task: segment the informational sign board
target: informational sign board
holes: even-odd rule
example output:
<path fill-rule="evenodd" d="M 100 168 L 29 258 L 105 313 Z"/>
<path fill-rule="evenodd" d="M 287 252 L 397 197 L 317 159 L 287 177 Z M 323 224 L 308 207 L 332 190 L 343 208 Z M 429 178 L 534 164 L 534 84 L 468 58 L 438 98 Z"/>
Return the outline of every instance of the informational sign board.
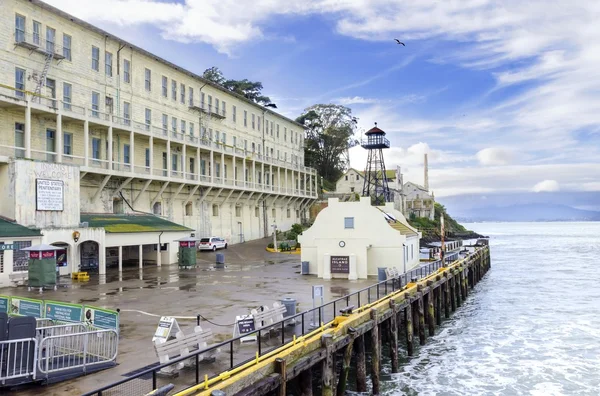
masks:
<path fill-rule="evenodd" d="M 10 297 L 6 296 L 0 296 L 0 312 L 7 313 L 9 313 L 9 309 Z"/>
<path fill-rule="evenodd" d="M 57 250 L 56 253 L 56 263 L 57 267 L 67 267 L 68 265 L 67 250 L 65 249 L 61 249 L 63 250 Z"/>
<path fill-rule="evenodd" d="M 340 273 L 349 274 L 350 270 L 349 265 L 349 256 L 331 256 L 330 259 L 330 265 L 331 269 L 330 272 L 333 273 Z"/>
<path fill-rule="evenodd" d="M 320 285 L 316 286 L 312 286 L 312 296 L 313 300 L 319 298 L 321 298 L 322 299 L 324 295 L 324 286 Z"/>
<path fill-rule="evenodd" d="M 0 251 L 10 250 L 14 250 L 14 244 L 10 244 L 0 243 Z"/>
<path fill-rule="evenodd" d="M 45 318 L 66 322 L 82 322 L 83 306 L 81 305 L 57 302 L 53 301 L 45 301 Z"/>
<path fill-rule="evenodd" d="M 162 340 L 162 342 L 168 341 L 173 331 L 177 334 L 177 332 L 181 331 L 179 326 L 175 318 L 169 317 L 165 317 L 161 317 L 153 338 L 152 341 L 158 340 Z"/>
<path fill-rule="evenodd" d="M 234 338 L 238 336 L 245 336 L 240 339 L 241 343 L 252 342 L 257 342 L 257 333 L 255 332 L 255 328 L 254 317 L 251 315 L 245 315 L 243 316 L 236 316 L 233 334 Z"/>
<path fill-rule="evenodd" d="M 84 306 L 84 317 L 83 319 L 85 323 L 93 326 L 98 328 L 119 330 L 119 312 L 90 306 Z"/>
<path fill-rule="evenodd" d="M 10 302 L 10 309 L 9 314 L 24 316 L 32 316 L 38 318 L 42 318 L 44 313 L 43 309 L 44 303 L 43 301 L 39 300 L 30 299 L 22 297 L 11 297 Z"/>
<path fill-rule="evenodd" d="M 36 179 L 36 211 L 64 211 L 64 182 L 59 180 Z"/>

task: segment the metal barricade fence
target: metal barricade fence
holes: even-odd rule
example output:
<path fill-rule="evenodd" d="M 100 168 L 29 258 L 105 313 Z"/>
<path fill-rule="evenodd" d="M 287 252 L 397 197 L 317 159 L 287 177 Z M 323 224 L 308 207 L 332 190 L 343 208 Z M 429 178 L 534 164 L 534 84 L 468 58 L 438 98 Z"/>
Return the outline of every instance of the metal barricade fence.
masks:
<path fill-rule="evenodd" d="M 97 330 L 71 334 L 65 334 L 46 337 L 40 342 L 40 354 L 38 357 L 38 367 L 41 373 L 46 375 L 52 372 L 75 368 L 83 367 L 85 373 L 85 368 L 91 366 L 110 362 L 115 360 L 118 352 L 118 333 L 114 330 Z"/>
<path fill-rule="evenodd" d="M 31 376 L 35 380 L 35 363 L 38 351 L 38 341 L 34 338 L 27 338 L 25 339 L 1 341 L 0 344 L 0 383 L 4 384 L 8 380 Z"/>

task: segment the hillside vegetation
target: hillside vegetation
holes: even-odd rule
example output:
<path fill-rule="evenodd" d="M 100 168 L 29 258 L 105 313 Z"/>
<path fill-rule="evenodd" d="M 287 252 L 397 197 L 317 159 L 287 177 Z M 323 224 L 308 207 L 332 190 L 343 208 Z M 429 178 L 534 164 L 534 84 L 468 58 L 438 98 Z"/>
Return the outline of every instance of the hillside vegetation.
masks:
<path fill-rule="evenodd" d="M 411 226 L 420 230 L 423 234 L 422 243 L 427 243 L 441 240 L 440 239 L 440 234 L 441 230 L 440 217 L 443 216 L 445 225 L 446 239 L 468 239 L 481 237 L 481 235 L 467 229 L 451 217 L 447 212 L 445 207 L 439 203 L 435 203 L 435 209 L 434 220 L 426 218 L 411 216 L 408 220 Z"/>

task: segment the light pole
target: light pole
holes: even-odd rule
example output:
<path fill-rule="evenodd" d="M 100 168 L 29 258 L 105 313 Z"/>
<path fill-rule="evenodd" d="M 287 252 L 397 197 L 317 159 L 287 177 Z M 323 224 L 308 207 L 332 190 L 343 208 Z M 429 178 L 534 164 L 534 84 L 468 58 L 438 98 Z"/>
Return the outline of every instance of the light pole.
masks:
<path fill-rule="evenodd" d="M 272 224 L 273 232 L 273 238 L 274 248 L 276 252 L 278 251 L 277 247 L 277 243 L 276 234 L 277 226 L 276 224 Z"/>

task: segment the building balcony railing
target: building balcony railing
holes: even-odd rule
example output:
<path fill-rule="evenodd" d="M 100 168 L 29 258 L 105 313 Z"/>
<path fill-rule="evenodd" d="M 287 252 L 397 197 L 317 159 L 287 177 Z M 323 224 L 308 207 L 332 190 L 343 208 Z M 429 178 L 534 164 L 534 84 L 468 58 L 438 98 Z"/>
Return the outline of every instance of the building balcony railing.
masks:
<path fill-rule="evenodd" d="M 148 136 L 158 137 L 166 140 L 170 139 L 174 141 L 198 146 L 215 151 L 246 158 L 246 160 L 262 162 L 266 165 L 271 165 L 303 172 L 315 176 L 316 170 L 304 166 L 246 150 L 242 147 L 230 145 L 209 140 L 207 135 L 203 138 L 182 133 L 177 130 L 173 136 L 172 131 L 157 126 L 151 125 L 108 112 L 101 111 L 100 108 L 88 108 L 66 101 L 35 94 L 25 90 L 6 85 L 0 83 L 0 102 L 7 104 L 25 107 L 28 100 L 32 100 L 32 108 L 51 112 L 55 114 L 60 111 L 63 116 L 75 119 L 82 122 L 86 120 L 105 126 L 129 130 Z M 32 98 L 38 99 L 33 102 Z"/>
<path fill-rule="evenodd" d="M 25 32 L 17 30 L 14 35 L 15 41 L 15 45 L 34 51 L 41 53 L 45 55 L 52 54 L 54 59 L 60 60 L 65 59 L 63 47 L 59 45 L 53 40 L 47 40 L 39 34 Z"/>

